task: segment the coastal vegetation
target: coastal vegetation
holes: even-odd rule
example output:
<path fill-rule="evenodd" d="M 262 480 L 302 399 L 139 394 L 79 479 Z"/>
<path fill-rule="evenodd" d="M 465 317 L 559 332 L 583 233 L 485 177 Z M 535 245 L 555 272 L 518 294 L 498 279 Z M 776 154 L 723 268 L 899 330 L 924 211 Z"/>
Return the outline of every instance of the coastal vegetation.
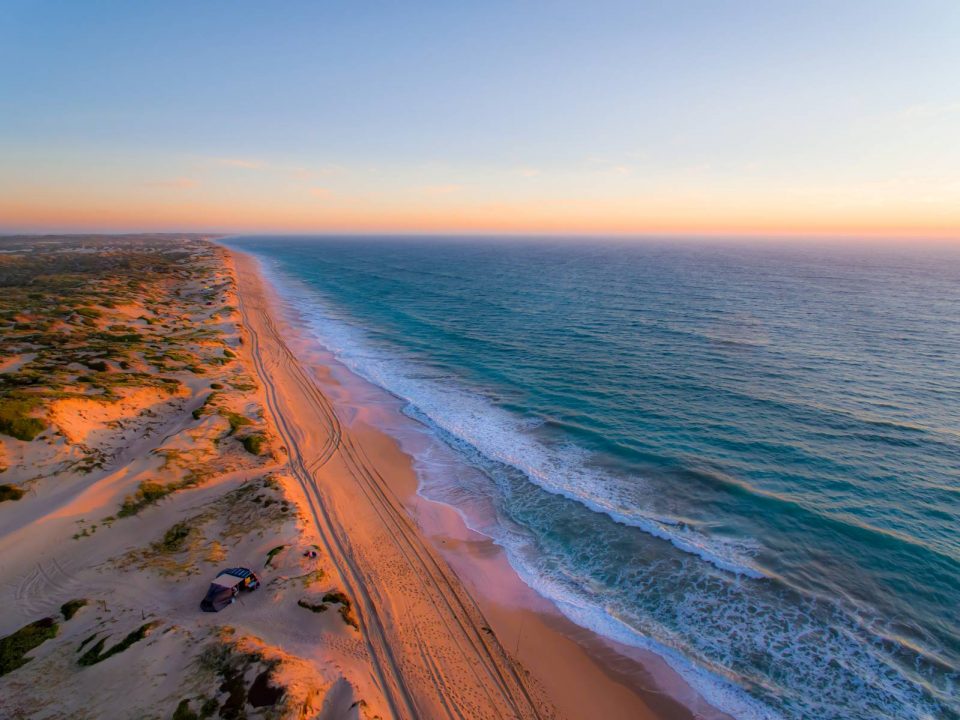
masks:
<path fill-rule="evenodd" d="M 52 238 L 42 244 L 19 238 L 3 238 L 0 256 L 0 378 L 0 434 L 22 442 L 34 442 L 50 429 L 53 437 L 64 436 L 84 457 L 75 462 L 85 472 L 103 466 L 105 455 L 83 438 L 73 436 L 53 420 L 58 406 L 67 400 L 113 405 L 139 391 L 155 390 L 161 400 L 184 392 L 184 373 L 202 374 L 229 361 L 234 354 L 224 346 L 218 326 L 201 327 L 203 339 L 198 341 L 195 332 L 177 327 L 200 306 L 197 297 L 180 289 L 210 274 L 209 248 L 194 240 L 176 242 L 150 235 L 124 238 L 122 243 L 110 238 Z M 208 284 L 199 288 L 210 304 L 222 288 Z"/>
<path fill-rule="evenodd" d="M 325 603 L 340 604 L 338 612 L 345 623 L 359 630 L 359 624 L 357 619 L 353 612 L 352 604 L 348 597 L 341 591 L 332 591 L 326 593 L 321 600 Z"/>
<path fill-rule="evenodd" d="M 181 521 L 175 524 L 169 529 L 165 533 L 162 539 L 155 547 L 164 552 L 176 552 L 183 548 L 185 542 L 191 533 L 191 528 L 189 524 Z"/>
<path fill-rule="evenodd" d="M 21 499 L 25 493 L 20 487 L 9 484 L 0 484 L 0 502 L 9 501 L 15 501 Z"/>
<path fill-rule="evenodd" d="M 269 551 L 267 555 L 267 559 L 265 563 L 265 567 L 270 567 L 271 564 L 275 557 L 287 547 L 286 545 L 280 545 L 273 548 Z"/>
<path fill-rule="evenodd" d="M 322 602 L 316 603 L 306 599 L 299 599 L 297 603 L 299 606 L 315 613 L 320 613 L 324 612 L 328 609 L 328 605 Z"/>
<path fill-rule="evenodd" d="M 248 703 L 253 707 L 273 707 L 284 699 L 288 689 L 275 683 L 274 676 L 281 663 L 278 657 L 269 657 L 250 640 L 235 640 L 232 629 L 222 628 L 217 640 L 206 647 L 199 657 L 198 663 L 201 670 L 215 678 L 218 684 L 218 695 L 226 695 L 221 701 L 217 702 L 220 718 L 244 718 L 244 708 Z M 255 677 L 251 683 L 248 679 L 251 675 Z"/>
<path fill-rule="evenodd" d="M 47 617 L 28 624 L 10 635 L 0 639 L 0 676 L 6 675 L 30 661 L 26 654 L 38 647 L 47 640 L 53 638 L 58 634 L 59 626 L 54 618 Z"/>
<path fill-rule="evenodd" d="M 74 599 L 63 604 L 60 609 L 66 621 L 71 620 L 79 610 L 88 604 L 87 599 Z"/>
<path fill-rule="evenodd" d="M 40 405 L 39 399 L 14 397 L 11 392 L 6 399 L 0 401 L 0 433 L 28 442 L 33 440 L 47 428 L 46 422 L 30 414 Z M 0 377 L 0 382 L 6 381 L 6 377 Z M 17 382 L 18 378 L 12 381 Z M 30 377 L 25 375 L 24 378 Z"/>
<path fill-rule="evenodd" d="M 124 651 L 134 644 L 146 638 L 154 629 L 160 625 L 160 621 L 151 621 L 142 625 L 128 634 L 119 642 L 115 644 L 108 649 L 104 650 L 107 638 L 102 638 L 81 656 L 77 662 L 82 666 L 88 666 L 96 664 Z"/>
<path fill-rule="evenodd" d="M 175 483 L 163 484 L 151 481 L 142 481 L 135 493 L 126 497 L 117 513 L 117 517 L 127 517 L 135 515 L 145 508 L 156 503 L 163 498 L 185 486 L 181 483 Z"/>
<path fill-rule="evenodd" d="M 250 453 L 254 455 L 260 455 L 265 442 L 265 437 L 261 434 L 255 434 L 257 433 L 245 436 L 240 440 L 244 448 Z"/>
<path fill-rule="evenodd" d="M 125 568 L 134 567 L 152 571 L 165 576 L 184 576 L 198 574 L 203 568 L 221 562 L 225 555 L 223 543 L 278 531 L 291 516 L 285 501 L 281 499 L 281 490 L 273 478 L 245 482 L 203 505 L 200 510 L 185 517 L 172 525 L 158 538 L 144 547 L 129 551 L 115 560 L 117 566 Z M 279 553 L 288 546 L 282 545 L 268 551 L 265 567 L 271 567 Z"/>
<path fill-rule="evenodd" d="M 60 613 L 30 624 L 2 639 L 3 675 L 12 671 L 11 692 L 0 697 L 0 715 L 23 716 L 46 697 L 42 679 L 55 671 L 68 711 L 108 716 L 142 713 L 174 718 L 250 718 L 314 716 L 328 689 L 315 681 L 315 665 L 242 632 L 218 642 L 229 646 L 225 663 L 211 677 L 195 670 L 211 626 L 195 606 L 194 583 L 179 582 L 183 577 L 212 577 L 227 564 L 254 566 L 260 560 L 272 597 L 262 593 L 230 610 L 238 627 L 266 612 L 299 619 L 305 609 L 318 613 L 335 609 L 319 622 L 360 627 L 351 600 L 336 586 L 343 581 L 336 563 L 290 549 L 316 546 L 317 537 L 305 534 L 307 517 L 288 493 L 290 469 L 277 447 L 243 344 L 235 285 L 225 254 L 212 245 L 189 239 L 51 238 L 49 244 L 0 238 L 0 472 L 0 502 L 9 501 L 2 512 L 22 511 L 40 518 L 62 511 L 63 523 L 31 523 L 26 532 L 59 533 L 68 541 L 54 553 L 14 559 L 18 596 L 39 607 L 52 601 Z M 142 694 L 121 706 L 97 694 L 90 680 L 105 674 L 137 687 Z M 139 680 L 163 676 L 181 681 L 152 685 Z M 123 593 L 109 593 L 104 577 L 124 588 Z M 365 669 L 349 667 L 348 683 Z M 98 567 L 97 582 L 89 582 L 90 567 Z"/>

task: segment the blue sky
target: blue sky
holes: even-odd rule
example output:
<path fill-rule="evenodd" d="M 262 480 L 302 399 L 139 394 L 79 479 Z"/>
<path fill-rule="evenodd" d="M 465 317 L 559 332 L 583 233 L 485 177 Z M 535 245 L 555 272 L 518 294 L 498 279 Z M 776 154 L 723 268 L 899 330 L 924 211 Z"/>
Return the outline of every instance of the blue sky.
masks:
<path fill-rule="evenodd" d="M 469 7 L 457 3 L 237 2 L 49 2 L 8 0 L 0 17 L 0 210 L 0 228 L 133 227 L 135 225 L 182 227 L 341 229 L 453 229 L 679 231 L 732 230 L 960 234 L 960 4 L 953 0 L 813 2 L 488 2 Z"/>

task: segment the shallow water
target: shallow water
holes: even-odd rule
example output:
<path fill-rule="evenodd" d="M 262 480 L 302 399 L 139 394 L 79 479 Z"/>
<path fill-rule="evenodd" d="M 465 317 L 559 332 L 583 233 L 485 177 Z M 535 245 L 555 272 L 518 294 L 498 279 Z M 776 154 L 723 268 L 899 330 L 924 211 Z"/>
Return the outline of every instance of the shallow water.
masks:
<path fill-rule="evenodd" d="M 496 508 L 479 529 L 501 543 L 521 577 L 578 623 L 623 641 L 657 650 L 716 704 L 743 718 L 960 718 L 960 322 L 960 253 L 955 251 L 591 243 L 397 240 L 263 237 L 231 239 L 228 244 L 255 253 L 319 340 L 348 367 L 408 402 L 406 410 L 483 473 L 461 475 L 418 457 L 423 495 L 464 508 L 476 497 Z"/>

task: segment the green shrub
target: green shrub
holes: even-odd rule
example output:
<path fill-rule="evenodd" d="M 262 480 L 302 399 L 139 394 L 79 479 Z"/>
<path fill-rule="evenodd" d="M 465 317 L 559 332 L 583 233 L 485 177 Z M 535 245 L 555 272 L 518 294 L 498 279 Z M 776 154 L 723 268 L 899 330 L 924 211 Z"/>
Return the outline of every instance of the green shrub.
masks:
<path fill-rule="evenodd" d="M 190 699 L 182 699 L 173 713 L 172 720 L 199 720 L 199 716 L 190 708 Z"/>
<path fill-rule="evenodd" d="M 221 415 L 227 418 L 230 426 L 230 435 L 234 434 L 239 429 L 244 426 L 251 425 L 252 421 L 248 418 L 238 413 L 226 410 L 221 410 Z"/>
<path fill-rule="evenodd" d="M 57 636 L 59 626 L 54 618 L 47 617 L 25 626 L 10 635 L 0 639 L 0 677 L 20 667 L 31 660 L 24 656 L 47 640 Z"/>
<path fill-rule="evenodd" d="M 93 665 L 103 661 L 114 655 L 124 651 L 137 642 L 147 637 L 154 628 L 159 625 L 159 620 L 144 624 L 129 634 L 120 642 L 103 652 L 106 638 L 100 640 L 79 658 L 78 663 L 83 666 Z"/>
<path fill-rule="evenodd" d="M 326 611 L 329 607 L 324 603 L 312 603 L 304 599 L 300 599 L 297 604 L 301 607 L 309 610 L 315 613 L 321 613 Z"/>
<path fill-rule="evenodd" d="M 164 537 L 157 548 L 165 552 L 178 552 L 183 546 L 192 529 L 186 522 L 178 522 L 166 531 Z"/>
<path fill-rule="evenodd" d="M 270 567 L 273 558 L 287 547 L 287 545 L 280 545 L 270 550 L 267 555 L 267 559 L 265 563 L 265 567 Z"/>
<path fill-rule="evenodd" d="M 359 630 L 359 624 L 353 613 L 351 602 L 347 596 L 342 591 L 332 591 L 325 594 L 322 598 L 323 603 L 333 603 L 340 604 L 339 613 L 345 623 Z"/>
<path fill-rule="evenodd" d="M 101 340 L 105 342 L 121 344 L 130 344 L 139 342 L 141 340 L 141 336 L 137 333 L 132 333 L 116 334 L 102 331 L 100 332 L 92 333 L 90 338 Z"/>
<path fill-rule="evenodd" d="M 205 399 L 203 404 L 192 412 L 193 419 L 198 419 L 206 413 L 210 406 L 218 395 L 216 392 L 211 392 Z M 233 428 L 233 424 L 231 421 L 231 428 Z"/>
<path fill-rule="evenodd" d="M 71 620 L 80 609 L 88 604 L 87 599 L 75 599 L 69 601 L 61 606 L 60 610 L 64 617 L 67 621 Z"/>
<path fill-rule="evenodd" d="M 31 441 L 46 429 L 46 425 L 42 420 L 28 415 L 39 403 L 34 400 L 25 400 L 7 399 L 0 402 L 0 433 L 10 436 L 23 441 Z"/>
<path fill-rule="evenodd" d="M 244 448 L 250 453 L 255 455 L 259 455 L 265 441 L 265 436 L 258 434 L 253 434 L 244 437 L 241 441 Z"/>
<path fill-rule="evenodd" d="M 216 698 L 206 698 L 202 704 L 200 710 L 200 718 L 211 718 L 216 714 L 219 708 L 219 704 Z"/>
<path fill-rule="evenodd" d="M 126 517 L 135 515 L 148 506 L 155 503 L 178 488 L 175 484 L 165 485 L 150 481 L 142 481 L 134 495 L 127 496 L 117 513 L 118 517 Z"/>
<path fill-rule="evenodd" d="M 0 502 L 9 501 L 15 501 L 21 499 L 25 492 L 20 487 L 9 484 L 0 484 Z"/>

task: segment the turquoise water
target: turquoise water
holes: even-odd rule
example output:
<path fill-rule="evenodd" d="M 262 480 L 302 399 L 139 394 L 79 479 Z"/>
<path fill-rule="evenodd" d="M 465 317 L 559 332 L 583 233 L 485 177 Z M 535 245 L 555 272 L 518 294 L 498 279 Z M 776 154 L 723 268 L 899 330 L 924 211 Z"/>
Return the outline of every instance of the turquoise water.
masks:
<path fill-rule="evenodd" d="M 717 704 L 743 718 L 960 718 L 960 253 L 953 251 L 593 243 L 264 238 L 234 238 L 229 244 L 255 253 L 322 343 L 348 367 L 406 401 L 406 410 L 482 472 L 467 480 L 450 473 L 423 480 L 423 494 L 456 505 L 481 497 L 496 509 L 480 529 L 502 545 L 521 577 L 580 624 L 632 644 L 655 649 Z"/>

